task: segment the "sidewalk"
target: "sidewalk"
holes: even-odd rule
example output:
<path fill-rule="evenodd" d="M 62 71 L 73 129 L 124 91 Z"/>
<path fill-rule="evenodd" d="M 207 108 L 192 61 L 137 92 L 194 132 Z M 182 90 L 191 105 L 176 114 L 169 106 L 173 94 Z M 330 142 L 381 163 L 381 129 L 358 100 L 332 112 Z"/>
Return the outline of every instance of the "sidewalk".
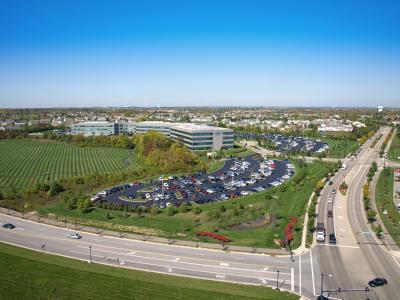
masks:
<path fill-rule="evenodd" d="M 121 232 L 123 231 L 115 231 L 92 227 L 79 224 L 79 222 L 75 223 L 72 223 L 57 219 L 45 218 L 40 216 L 33 212 L 24 214 L 10 209 L 0 207 L 0 213 L 40 223 L 87 232 L 98 234 L 104 236 L 108 236 L 131 239 L 135 240 L 153 242 L 157 243 L 190 247 L 197 248 L 214 249 L 229 252 L 237 252 L 274 255 L 290 255 L 290 253 L 285 249 L 260 248 L 230 245 L 224 244 L 198 242 L 164 238 L 140 234 Z"/>

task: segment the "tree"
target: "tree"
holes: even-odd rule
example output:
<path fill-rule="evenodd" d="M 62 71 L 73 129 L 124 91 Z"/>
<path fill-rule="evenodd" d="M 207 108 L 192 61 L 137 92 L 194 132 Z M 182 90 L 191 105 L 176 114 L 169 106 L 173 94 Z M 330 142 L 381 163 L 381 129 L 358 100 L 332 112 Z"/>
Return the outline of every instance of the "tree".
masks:
<path fill-rule="evenodd" d="M 167 215 L 169 216 L 173 216 L 175 214 L 175 210 L 174 206 L 169 206 L 167 209 Z"/>
<path fill-rule="evenodd" d="M 77 202 L 77 206 L 80 211 L 84 213 L 88 212 L 89 207 L 91 206 L 91 202 L 89 198 L 85 197 L 86 198 L 80 198 Z"/>
<path fill-rule="evenodd" d="M 108 212 L 106 212 L 105 217 L 107 220 L 110 220 L 112 217 L 110 213 Z"/>
<path fill-rule="evenodd" d="M 200 214 L 202 211 L 200 207 L 201 206 L 196 205 L 193 209 L 193 213 L 196 215 Z"/>
<path fill-rule="evenodd" d="M 151 214 L 154 215 L 158 215 L 160 213 L 160 209 L 156 206 L 152 206 L 151 209 Z"/>
<path fill-rule="evenodd" d="M 180 206 L 180 212 L 183 213 L 187 213 L 185 212 L 189 211 L 189 207 L 187 203 L 182 203 Z"/>

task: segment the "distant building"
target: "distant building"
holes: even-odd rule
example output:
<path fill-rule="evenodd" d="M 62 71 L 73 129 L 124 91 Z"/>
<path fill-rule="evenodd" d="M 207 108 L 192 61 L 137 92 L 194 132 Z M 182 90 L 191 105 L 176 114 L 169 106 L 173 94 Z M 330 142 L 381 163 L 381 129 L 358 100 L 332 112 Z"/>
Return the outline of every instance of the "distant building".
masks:
<path fill-rule="evenodd" d="M 71 126 L 71 133 L 75 135 L 80 134 L 87 136 L 112 135 L 129 134 L 142 134 L 151 131 L 156 131 L 161 133 L 183 143 L 187 147 L 192 150 L 218 150 L 222 148 L 232 148 L 234 135 L 232 129 L 223 128 L 205 125 L 199 125 L 187 123 L 173 123 L 158 121 L 150 121 L 133 123 L 123 122 L 105 122 L 93 121 L 91 122 L 81 122 Z"/>
<path fill-rule="evenodd" d="M 319 126 L 318 127 L 318 131 L 321 132 L 352 132 L 353 130 L 353 126 L 349 124 L 333 123 L 324 123 Z"/>

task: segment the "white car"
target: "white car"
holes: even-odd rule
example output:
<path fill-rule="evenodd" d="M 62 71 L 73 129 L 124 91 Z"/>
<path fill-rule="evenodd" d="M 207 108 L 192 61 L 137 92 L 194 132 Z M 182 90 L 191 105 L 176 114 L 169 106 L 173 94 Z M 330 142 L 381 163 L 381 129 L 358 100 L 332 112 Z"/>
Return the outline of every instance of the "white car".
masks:
<path fill-rule="evenodd" d="M 210 194 L 214 193 L 214 190 L 210 189 L 205 190 L 208 191 L 206 192 Z"/>
<path fill-rule="evenodd" d="M 70 233 L 72 234 L 68 234 L 67 237 L 75 239 L 80 239 L 83 237 L 78 233 Z"/>
<path fill-rule="evenodd" d="M 250 192 L 248 191 L 241 191 L 241 195 L 245 196 L 250 194 Z"/>
<path fill-rule="evenodd" d="M 325 234 L 323 232 L 319 232 L 318 231 L 317 236 L 316 238 L 318 242 L 325 242 Z"/>

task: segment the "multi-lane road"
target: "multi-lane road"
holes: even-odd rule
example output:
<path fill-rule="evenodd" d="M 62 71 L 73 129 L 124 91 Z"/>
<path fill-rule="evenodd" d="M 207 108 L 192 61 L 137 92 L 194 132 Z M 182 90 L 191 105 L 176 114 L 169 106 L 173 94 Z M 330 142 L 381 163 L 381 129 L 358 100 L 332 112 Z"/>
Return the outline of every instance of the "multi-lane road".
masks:
<path fill-rule="evenodd" d="M 324 290 L 351 289 L 361 289 L 367 286 L 367 282 L 376 277 L 384 277 L 388 279 L 389 284 L 383 287 L 371 288 L 369 292 L 359 291 L 351 291 L 331 294 L 332 297 L 343 299 L 399 299 L 400 275 L 400 259 L 388 248 L 382 245 L 368 227 L 362 200 L 362 188 L 366 180 L 366 176 L 373 161 L 379 162 L 379 151 L 384 139 L 389 132 L 390 128 L 383 128 L 375 135 L 383 134 L 380 140 L 372 150 L 370 146 L 375 137 L 369 140 L 360 150 L 357 159 L 346 159 L 347 169 L 339 171 L 333 179 L 334 184 L 325 189 L 320 201 L 318 212 L 318 221 L 326 223 L 327 233 L 336 233 L 337 239 L 337 246 L 332 246 L 327 243 L 317 245 L 317 256 L 321 272 L 324 276 Z M 338 189 L 342 181 L 346 181 L 349 187 L 346 197 L 340 194 L 332 194 L 332 189 Z M 333 210 L 333 219 L 327 216 L 327 210 Z"/>
<path fill-rule="evenodd" d="M 333 179 L 334 185 L 326 187 L 320 199 L 318 219 L 326 224 L 328 233 L 335 232 L 338 239 L 338 245 L 320 244 L 304 254 L 292 257 L 286 255 L 281 257 L 246 253 L 236 253 L 155 243 L 81 232 L 83 238 L 79 240 L 70 239 L 66 235 L 77 230 L 60 228 L 0 214 L 0 224 L 13 223 L 17 227 L 12 230 L 0 229 L 0 241 L 37 250 L 83 260 L 123 267 L 174 275 L 276 287 L 300 294 L 312 299 L 319 295 L 321 288 L 321 273 L 332 275 L 324 277 L 324 290 L 366 288 L 368 280 L 378 276 L 386 277 L 390 283 L 386 286 L 373 289 L 368 292 L 349 292 L 330 294 L 332 298 L 347 299 L 398 299 L 397 289 L 400 285 L 400 260 L 379 245 L 367 226 L 362 206 L 361 189 L 372 160 L 377 160 L 381 142 L 377 144 L 374 150 L 368 150 L 372 139 L 361 148 L 357 159 L 347 161 L 347 169 L 338 172 Z M 349 186 L 347 197 L 331 193 L 332 187 L 337 189 L 344 177 Z M 333 218 L 327 218 L 328 207 L 333 210 Z M 383 128 L 382 133 L 387 135 L 388 129 Z"/>

